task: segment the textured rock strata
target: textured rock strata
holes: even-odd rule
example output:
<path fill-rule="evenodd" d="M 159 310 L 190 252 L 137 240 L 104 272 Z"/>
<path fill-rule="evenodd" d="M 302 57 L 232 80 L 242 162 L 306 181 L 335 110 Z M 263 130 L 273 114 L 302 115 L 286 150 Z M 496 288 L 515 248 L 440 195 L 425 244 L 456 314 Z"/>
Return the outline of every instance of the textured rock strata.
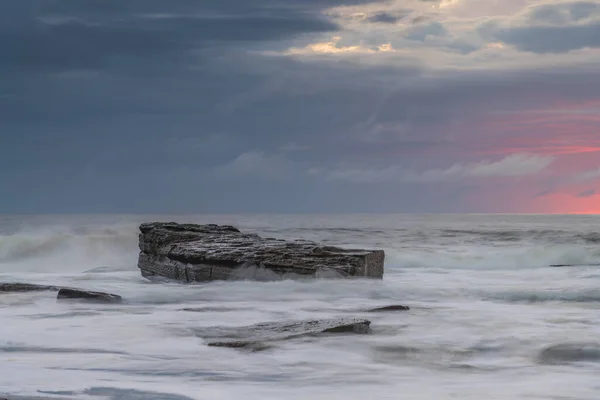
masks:
<path fill-rule="evenodd" d="M 592 264 L 555 264 L 549 266 L 551 267 L 591 267 L 600 266 L 600 264 L 596 263 Z"/>
<path fill-rule="evenodd" d="M 402 305 L 392 305 L 388 306 L 380 307 L 369 310 L 369 312 L 383 312 L 402 311 L 406 311 L 410 310 L 410 307 Z"/>
<path fill-rule="evenodd" d="M 196 282 L 231 279 L 274 280 L 289 277 L 305 276 L 320 277 L 342 277 L 353 276 L 383 278 L 384 256 L 383 250 L 351 250 L 328 246 L 322 246 L 314 242 L 297 240 L 293 242 L 268 238 L 262 238 L 257 235 L 244 233 L 231 226 L 182 224 L 156 222 L 141 224 L 140 229 L 139 246 L 141 251 L 139 255 L 138 265 L 143 276 L 150 279 L 162 277 L 187 282 Z"/>
<path fill-rule="evenodd" d="M 338 319 L 331 319 L 304 321 L 272 322 L 256 324 L 251 326 L 241 327 L 213 328 L 203 332 L 199 332 L 199 336 L 206 338 L 209 346 L 220 347 L 243 348 L 263 348 L 266 342 L 271 342 L 285 340 L 310 335 L 330 333 L 335 333 L 339 334 L 346 333 L 365 334 L 370 332 L 370 321 L 363 319 L 342 318 Z"/>
<path fill-rule="evenodd" d="M 89 291 L 74 289 L 65 288 L 61 288 L 58 293 L 57 298 L 59 300 L 81 300 L 90 302 L 103 303 L 118 303 L 122 302 L 122 298 L 118 295 L 100 292 Z"/>
<path fill-rule="evenodd" d="M 49 291 L 56 291 L 60 290 L 60 287 L 54 286 L 33 284 L 13 282 L 9 283 L 0 283 L 0 292 L 26 292 Z"/>

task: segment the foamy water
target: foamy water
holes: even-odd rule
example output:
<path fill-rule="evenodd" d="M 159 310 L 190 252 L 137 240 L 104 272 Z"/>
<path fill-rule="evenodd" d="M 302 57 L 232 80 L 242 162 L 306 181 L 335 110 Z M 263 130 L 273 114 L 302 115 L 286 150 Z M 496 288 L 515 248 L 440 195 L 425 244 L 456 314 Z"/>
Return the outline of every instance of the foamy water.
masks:
<path fill-rule="evenodd" d="M 600 216 L 506 216 L 502 215 L 380 216 L 156 216 L 0 217 L 0 281 L 64 285 L 121 294 L 127 302 L 118 306 L 57 302 L 53 292 L 0 294 L 0 395 L 87 399 L 346 399 L 595 399 L 600 396 L 600 267 L 588 266 L 550 268 L 551 264 L 600 264 Z M 142 278 L 137 267 L 137 224 L 155 220 L 233 224 L 244 230 L 289 239 L 304 238 L 342 246 L 381 248 L 387 252 L 384 280 L 333 280 L 260 282 L 216 282 L 202 285 L 156 284 Z M 303 338 L 279 343 L 268 351 L 254 352 L 208 347 L 197 331 L 206 327 L 247 325 L 268 321 L 354 316 L 372 320 L 372 334 Z M 400 303 L 412 307 L 407 313 L 367 314 L 364 309 Z M 206 309 L 202 312 L 180 311 L 189 307 Z"/>

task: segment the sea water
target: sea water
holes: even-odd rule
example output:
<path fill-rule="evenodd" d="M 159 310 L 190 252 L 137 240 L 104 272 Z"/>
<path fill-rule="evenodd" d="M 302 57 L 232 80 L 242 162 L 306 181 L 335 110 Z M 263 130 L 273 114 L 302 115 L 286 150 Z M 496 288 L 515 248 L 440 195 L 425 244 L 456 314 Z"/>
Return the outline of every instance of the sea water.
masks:
<path fill-rule="evenodd" d="M 222 399 L 226 400 L 301 399 L 594 399 L 600 398 L 600 267 L 587 265 L 600 263 L 600 216 L 492 215 L 469 215 L 155 216 L 0 216 L 0 282 L 20 282 L 71 286 L 120 294 L 126 301 L 122 304 L 58 303 L 54 292 L 0 294 L 0 396 L 17 398 L 104 399 Z M 333 279 L 268 282 L 217 282 L 195 285 L 148 282 L 136 268 L 139 222 L 166 221 L 232 224 L 243 230 L 286 239 L 308 239 L 345 247 L 380 248 L 387 251 L 384 280 L 347 280 Z M 356 316 L 372 320 L 372 332 L 367 335 L 336 335 L 288 340 L 262 352 L 210 347 L 197 335 L 198 329 L 216 326 L 242 326 L 260 322 Z M 408 305 L 411 311 L 370 314 L 364 312 L 370 308 L 397 304 Z M 200 312 L 186 312 L 183 308 L 199 308 Z M 550 267 L 554 264 L 576 265 L 571 267 Z"/>

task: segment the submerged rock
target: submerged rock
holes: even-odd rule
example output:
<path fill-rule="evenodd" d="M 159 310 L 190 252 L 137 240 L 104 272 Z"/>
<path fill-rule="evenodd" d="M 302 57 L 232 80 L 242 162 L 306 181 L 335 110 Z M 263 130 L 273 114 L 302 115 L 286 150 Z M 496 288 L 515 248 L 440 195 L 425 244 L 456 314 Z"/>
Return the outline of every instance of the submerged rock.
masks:
<path fill-rule="evenodd" d="M 60 291 L 61 287 L 46 285 L 42 285 L 23 283 L 0 283 L 0 292 L 22 292 L 45 291 Z"/>
<path fill-rule="evenodd" d="M 392 305 L 388 306 L 380 307 L 369 310 L 369 312 L 383 312 L 402 311 L 406 311 L 410 310 L 410 307 L 402 305 Z"/>
<path fill-rule="evenodd" d="M 45 291 L 54 291 L 58 292 L 57 297 L 58 300 L 74 299 L 82 300 L 105 303 L 114 303 L 121 302 L 122 298 L 118 295 L 100 292 L 89 291 L 66 287 L 47 285 L 43 285 L 23 283 L 0 283 L 0 293 L 36 292 Z"/>
<path fill-rule="evenodd" d="M 213 347 L 223 347 L 239 349 L 243 349 L 252 352 L 256 352 L 268 350 L 273 348 L 274 346 L 263 342 L 255 341 L 233 340 L 234 341 L 212 342 L 208 343 L 208 346 Z"/>
<path fill-rule="evenodd" d="M 206 312 L 231 312 L 240 311 L 240 308 L 218 307 L 197 307 L 193 308 L 187 308 L 179 309 L 179 311 L 192 312 L 199 312 L 197 313 Z"/>
<path fill-rule="evenodd" d="M 99 292 L 90 291 L 75 289 L 65 288 L 61 288 L 58 293 L 57 298 L 59 300 L 75 299 L 79 300 L 83 300 L 91 302 L 104 303 L 118 303 L 122 302 L 122 297 L 114 294 Z"/>
<path fill-rule="evenodd" d="M 385 253 L 381 250 L 342 249 L 337 247 L 323 246 L 311 241 L 287 241 L 261 237 L 257 235 L 244 233 L 231 226 L 166 223 L 143 223 L 140 227 L 139 245 L 140 249 L 138 265 L 143 276 L 149 279 L 164 277 L 185 282 L 197 282 L 230 279 L 246 279 L 268 281 L 291 277 L 360 277 L 383 278 Z"/>
<path fill-rule="evenodd" d="M 208 346 L 220 347 L 263 349 L 269 346 L 264 342 L 272 342 L 284 340 L 310 335 L 332 333 L 346 333 L 365 334 L 370 332 L 370 321 L 363 319 L 342 318 L 340 319 L 332 319 L 301 321 L 274 322 L 262 323 L 250 326 L 231 328 L 212 328 L 205 332 L 199 332 L 199 335 L 208 340 Z"/>
<path fill-rule="evenodd" d="M 540 352 L 538 359 L 539 363 L 552 365 L 561 364 L 576 362 L 600 362 L 600 344 L 596 343 L 564 343 L 547 347 Z"/>
<path fill-rule="evenodd" d="M 585 267 L 600 266 L 600 264 L 598 263 L 595 263 L 591 264 L 555 264 L 549 266 L 551 267 Z"/>

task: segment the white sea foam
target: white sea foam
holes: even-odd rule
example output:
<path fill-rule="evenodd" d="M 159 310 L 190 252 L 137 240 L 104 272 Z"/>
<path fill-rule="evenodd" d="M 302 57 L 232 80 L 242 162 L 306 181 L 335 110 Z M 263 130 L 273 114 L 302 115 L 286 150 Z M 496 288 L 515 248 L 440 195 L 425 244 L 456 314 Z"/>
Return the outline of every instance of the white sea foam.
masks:
<path fill-rule="evenodd" d="M 600 267 L 550 268 L 550 264 L 600 264 L 600 244 L 595 233 L 599 220 L 588 217 L 558 216 L 328 216 L 309 217 L 277 216 L 97 217 L 9 217 L 0 226 L 0 281 L 61 284 L 118 293 L 126 299 L 125 304 L 106 306 L 56 302 L 54 292 L 0 294 L 0 394 L 74 398 L 165 399 L 169 400 L 196 399 L 358 399 L 363 397 L 429 399 L 597 398 L 600 364 L 595 357 L 600 329 Z M 334 280 L 263 282 L 217 282 L 205 285 L 152 284 L 141 277 L 137 268 L 137 225 L 141 220 L 167 220 L 228 223 L 269 236 L 317 240 L 336 245 L 385 248 L 386 273 L 383 281 Z M 256 322 L 358 315 L 372 320 L 372 335 L 297 339 L 257 353 L 208 347 L 197 333 L 206 327 L 248 325 Z M 389 304 L 405 304 L 413 308 L 408 313 L 368 314 L 363 310 Z M 185 308 L 197 308 L 197 312 L 181 311 Z"/>

